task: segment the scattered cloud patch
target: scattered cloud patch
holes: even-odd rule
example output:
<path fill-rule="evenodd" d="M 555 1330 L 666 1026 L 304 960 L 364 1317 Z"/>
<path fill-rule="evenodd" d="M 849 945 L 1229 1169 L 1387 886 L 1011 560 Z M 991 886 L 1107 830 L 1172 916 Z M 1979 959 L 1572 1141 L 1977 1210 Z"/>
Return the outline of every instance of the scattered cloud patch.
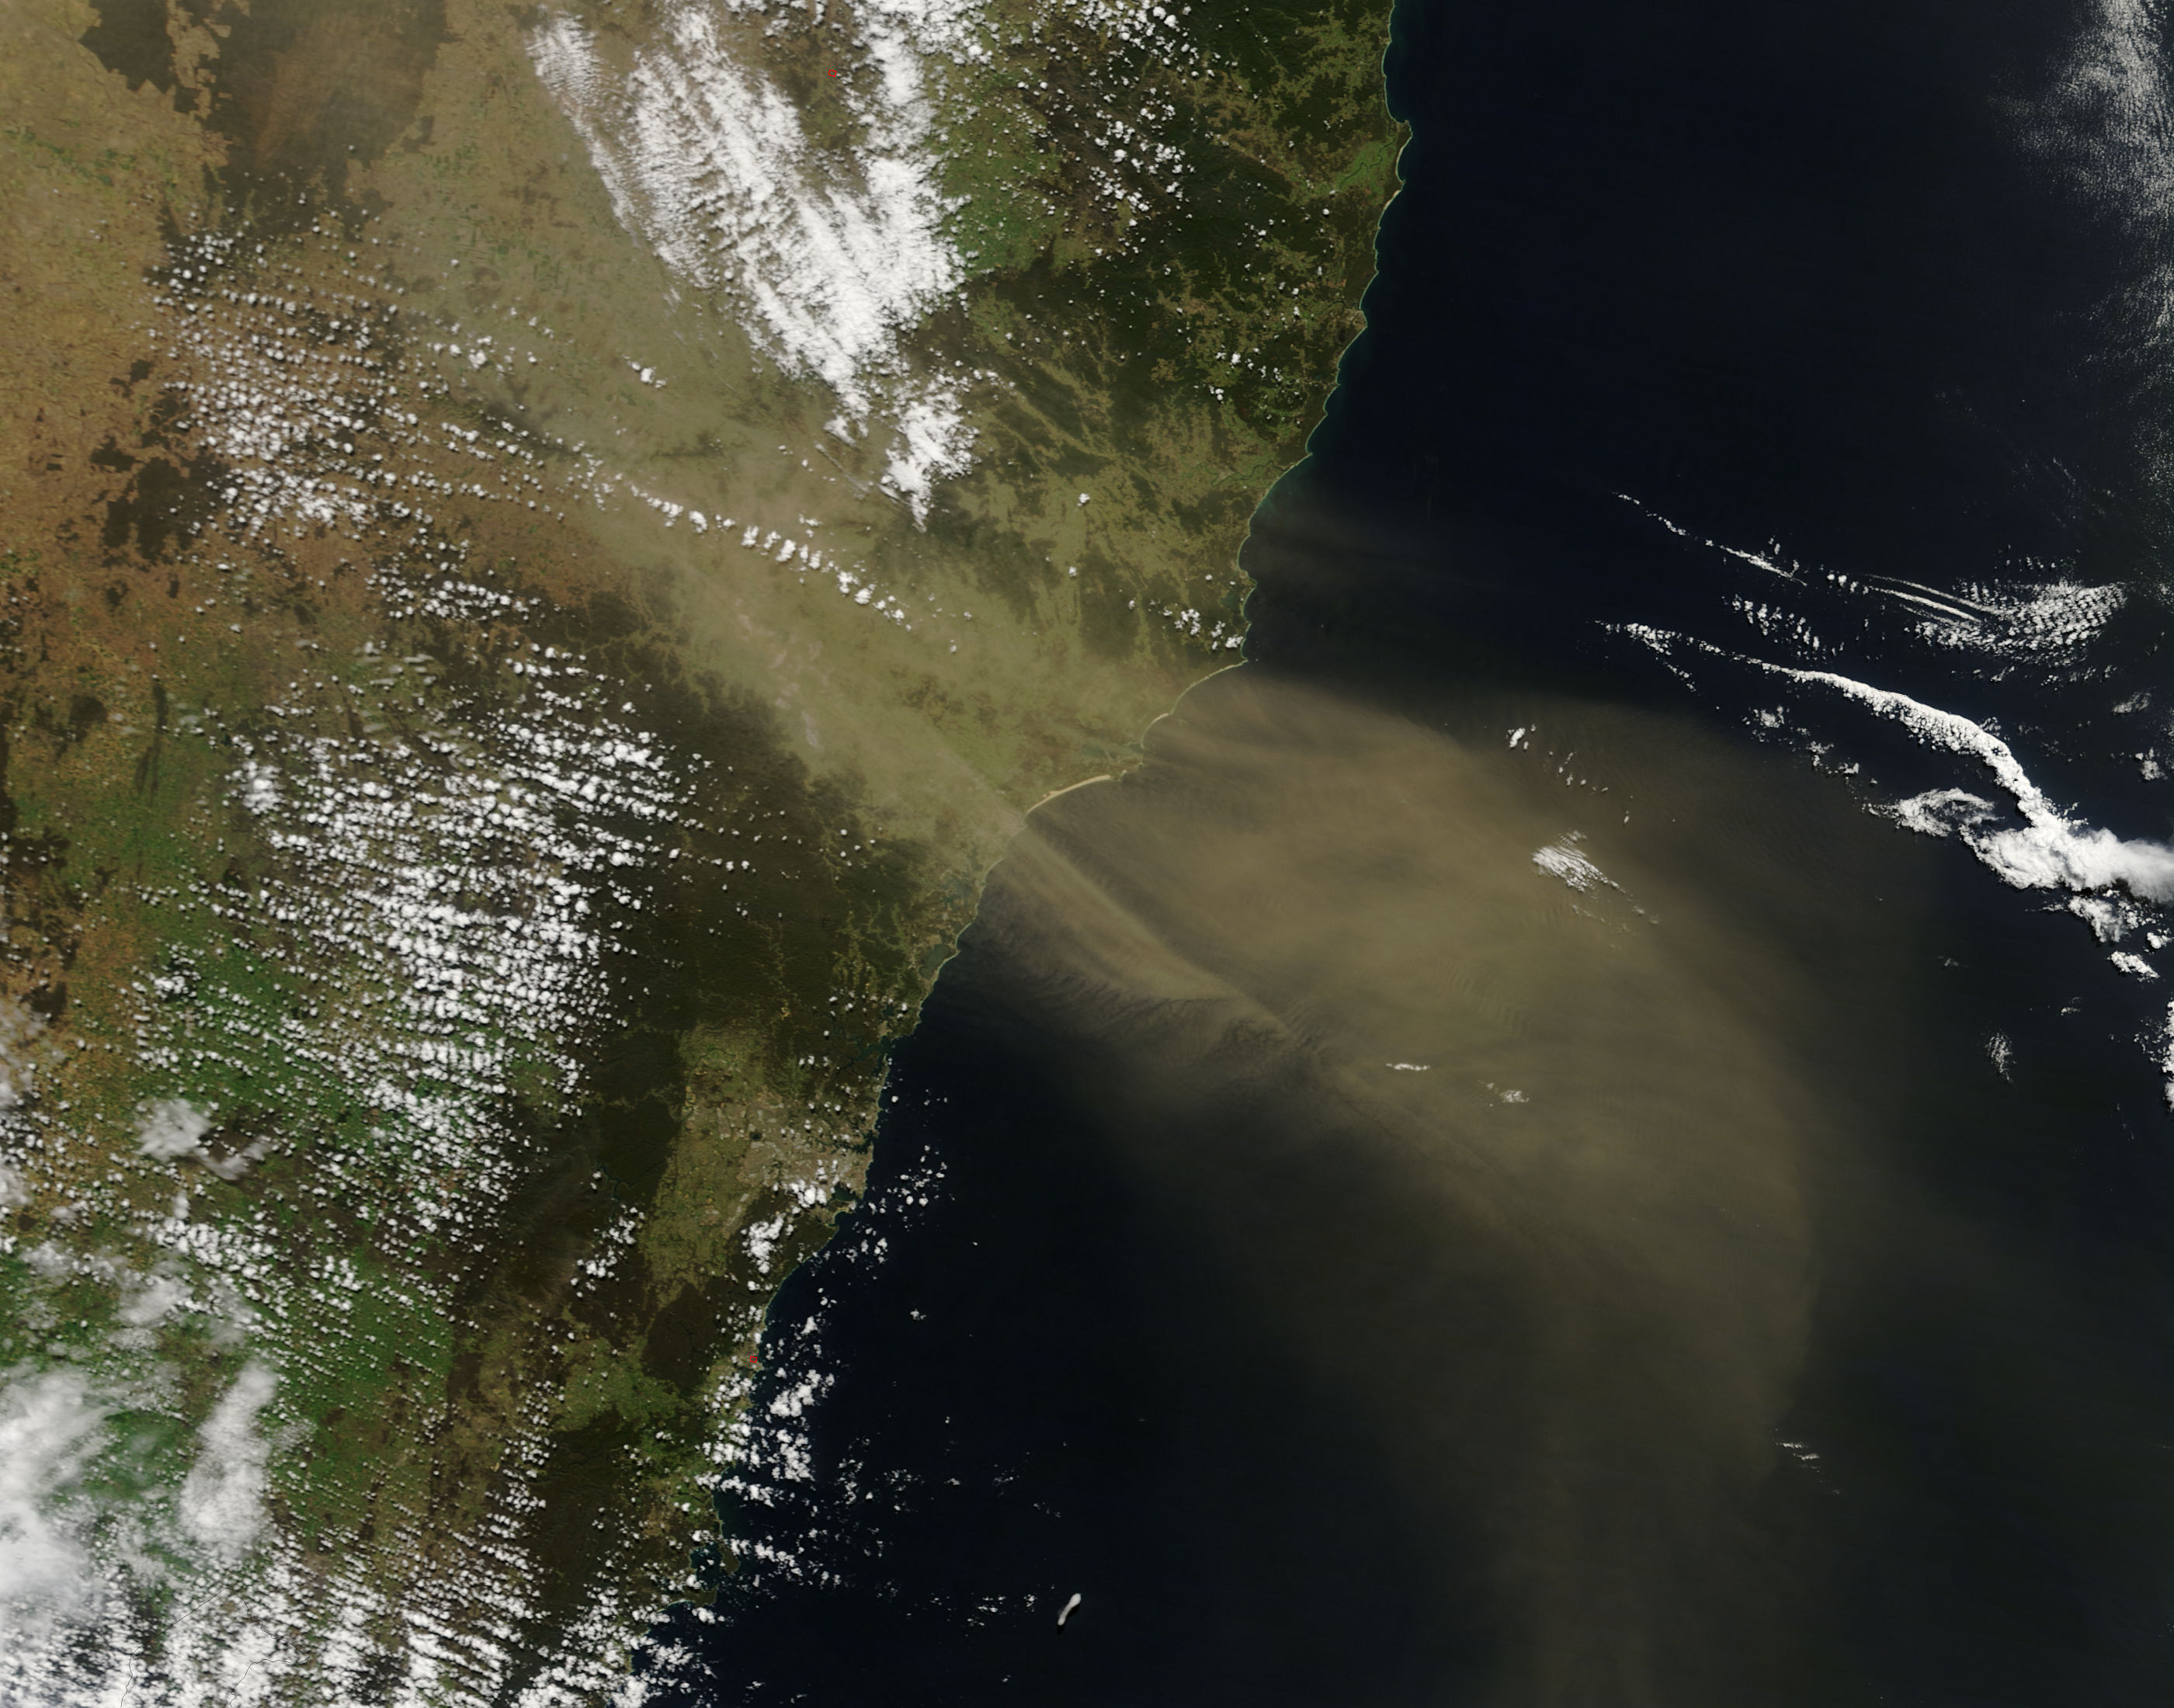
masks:
<path fill-rule="evenodd" d="M 939 192 L 933 109 L 922 78 L 923 56 L 973 46 L 974 13 L 962 5 L 872 4 L 859 15 L 863 46 L 882 72 L 871 89 L 833 87 L 858 119 L 863 139 L 850 149 L 820 149 L 809 139 L 799 107 L 760 70 L 735 62 L 709 9 L 683 4 L 670 14 L 659 41 L 618 65 L 580 19 L 548 15 L 526 38 L 536 74 L 579 133 L 623 223 L 682 280 L 729 298 L 756 344 L 788 370 L 820 377 L 842 405 L 832 431 L 881 412 L 895 423 L 885 479 L 922 516 L 933 479 L 964 470 L 970 441 L 957 402 L 945 386 L 908 374 L 903 337 L 966 278 L 966 263 L 944 229 L 955 205 Z"/>
<path fill-rule="evenodd" d="M 259 1415 L 272 1399 L 277 1381 L 268 1368 L 254 1361 L 246 1365 L 199 1431 L 199 1454 L 181 1490 L 180 1516 L 186 1532 L 216 1556 L 230 1562 L 243 1557 L 259 1534 L 264 1522 L 263 1496 L 270 1445 L 257 1428 Z"/>
<path fill-rule="evenodd" d="M 124 1326 L 130 1327 L 145 1327 L 159 1322 L 189 1303 L 192 1296 L 185 1286 L 170 1276 L 155 1274 L 147 1278 L 141 1287 L 124 1299 L 116 1314 Z"/>
<path fill-rule="evenodd" d="M 42 1630 L 54 1620 L 84 1612 L 98 1595 L 100 1582 L 78 1532 L 75 1491 L 105 1440 L 105 1410 L 80 1373 L 62 1369 L 19 1380 L 0 1389 L 0 1632 Z"/>
<path fill-rule="evenodd" d="M 160 1160 L 172 1160 L 196 1152 L 210 1126 L 209 1119 L 184 1100 L 172 1099 L 152 1104 L 138 1132 L 138 1150 L 142 1155 Z"/>
<path fill-rule="evenodd" d="M 1601 887 L 1620 889 L 1575 846 L 1582 838 L 1574 831 L 1558 842 L 1535 851 L 1531 857 L 1534 866 L 1543 872 L 1559 878 L 1572 889 L 1582 893 Z"/>

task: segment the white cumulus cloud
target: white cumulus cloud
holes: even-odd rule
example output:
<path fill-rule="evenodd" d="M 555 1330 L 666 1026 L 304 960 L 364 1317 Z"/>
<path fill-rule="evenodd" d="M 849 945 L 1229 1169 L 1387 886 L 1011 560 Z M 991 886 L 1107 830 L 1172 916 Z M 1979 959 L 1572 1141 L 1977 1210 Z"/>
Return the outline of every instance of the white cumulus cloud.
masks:
<path fill-rule="evenodd" d="M 621 219 L 679 278 L 733 300 L 753 340 L 788 370 L 821 377 L 855 420 L 881 414 L 892 422 L 885 480 L 922 516 L 933 480 L 963 470 L 971 435 L 948 386 L 907 374 L 901 338 L 965 278 L 965 263 L 944 228 L 954 205 L 942 194 L 922 56 L 973 49 L 970 7 L 893 3 L 867 7 L 860 19 L 863 44 L 882 75 L 874 90 L 835 89 L 862 121 L 864 140 L 849 151 L 814 147 L 792 100 L 759 70 L 735 62 L 709 9 L 684 4 L 672 12 L 658 45 L 638 51 L 624 69 L 611 63 L 585 24 L 567 16 L 548 17 L 528 34 L 527 46 L 540 80 L 577 129 Z"/>
<path fill-rule="evenodd" d="M 0 1633 L 43 1629 L 54 1619 L 80 1612 L 96 1595 L 100 1582 L 73 1522 L 73 1492 L 105 1440 L 104 1411 L 79 1372 L 63 1370 L 42 1373 L 0 1388 Z"/>
<path fill-rule="evenodd" d="M 138 1136 L 140 1154 L 156 1159 L 169 1160 L 195 1152 L 210 1125 L 208 1118 L 184 1100 L 176 1099 L 156 1101 L 148 1111 Z"/>
<path fill-rule="evenodd" d="M 270 1370 L 253 1361 L 245 1367 L 199 1431 L 199 1454 L 182 1487 L 180 1510 L 182 1524 L 191 1536 L 216 1555 L 230 1560 L 241 1559 L 255 1540 L 264 1522 L 263 1499 L 269 1444 L 257 1429 L 258 1416 L 272 1398 L 277 1382 Z"/>

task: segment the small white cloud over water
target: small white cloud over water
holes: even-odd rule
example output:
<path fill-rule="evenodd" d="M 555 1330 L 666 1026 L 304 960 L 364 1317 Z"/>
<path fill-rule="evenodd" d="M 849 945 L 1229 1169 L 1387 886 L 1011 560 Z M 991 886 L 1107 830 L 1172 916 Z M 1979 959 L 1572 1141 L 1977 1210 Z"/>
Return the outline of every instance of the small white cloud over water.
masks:
<path fill-rule="evenodd" d="M 2071 897 L 2067 910 L 2090 925 L 2100 943 L 2117 943 L 2146 922 L 2150 916 L 2147 911 L 2123 896 L 2092 895 Z"/>
<path fill-rule="evenodd" d="M 2122 839 L 2108 830 L 2083 825 L 2057 808 L 2032 781 L 2007 743 L 1977 723 L 1891 690 L 1874 688 L 1838 673 L 1766 665 L 1761 668 L 1804 684 L 1828 686 L 1902 724 L 1927 744 L 1976 759 L 1986 767 L 2012 799 L 2024 824 L 1990 828 L 1997 814 L 1993 803 L 1958 787 L 1930 792 L 1897 803 L 1890 810 L 1898 821 L 1924 833 L 1958 835 L 2004 882 L 2019 888 L 2096 891 L 2122 888 L 2139 897 L 2160 901 L 2174 899 L 2174 848 L 2149 840 Z"/>
<path fill-rule="evenodd" d="M 2023 808 L 2027 822 L 2023 827 L 1986 828 L 2003 816 L 1994 803 L 1960 788 L 1947 788 L 1909 797 L 1886 810 L 1900 824 L 1926 835 L 1958 835 L 2004 882 L 2021 889 L 2068 889 L 2089 892 L 2123 886 L 2134 895 L 2160 901 L 2174 898 L 2174 850 L 2148 840 L 2123 840 L 2105 829 L 2082 826 L 2049 808 Z"/>
<path fill-rule="evenodd" d="M 1678 648 L 1729 660 L 1799 684 L 1831 689 L 1901 725 L 1923 746 L 1976 760 L 2009 797 L 2008 808 L 1960 785 L 1934 789 L 1875 808 L 1907 830 L 1960 840 L 2002 882 L 2022 890 L 2068 890 L 2067 909 L 2088 923 L 2101 943 L 2112 944 L 2139 930 L 2155 950 L 2168 940 L 2155 927 L 2161 916 L 2154 904 L 2174 903 L 2174 846 L 2085 823 L 2060 808 L 2038 786 L 2007 742 L 1982 724 L 1894 690 L 1878 688 L 1835 672 L 1789 667 L 1726 651 L 1701 640 L 1639 625 L 1625 625 L 1623 631 L 1667 659 Z M 2156 981 L 2160 974 L 2133 951 L 2116 949 L 2109 956 L 2116 970 L 2139 980 Z M 2174 1014 L 2171 1014 L 2163 1068 L 2170 1106 L 2174 1106 Z M 2008 1073 L 2008 1040 L 1997 1034 L 1988 1047 L 1997 1070 Z"/>
<path fill-rule="evenodd" d="M 2005 741 L 1980 723 L 1891 689 L 1875 687 L 1836 672 L 1782 665 L 1641 624 L 1625 624 L 1620 630 L 1666 659 L 1678 646 L 1734 661 L 1796 684 L 1831 689 L 1901 725 L 1925 745 L 1976 759 L 2011 798 L 2020 826 L 1984 797 L 1957 786 L 1926 792 L 1884 809 L 1899 823 L 1923 834 L 1960 836 L 2003 881 L 2020 889 L 2059 889 L 2104 898 L 2077 909 L 2105 941 L 2137 923 L 2109 890 L 2150 901 L 2174 900 L 2174 847 L 2146 840 L 2124 840 L 2108 830 L 2083 824 L 2053 805 Z M 2073 649 L 2095 636 L 2125 601 L 2122 588 L 2058 581 L 2008 590 L 1975 590 L 1969 597 L 1892 580 L 1878 589 L 1930 611 L 1946 637 L 2002 654 Z M 1733 557 L 1773 568 L 1766 560 L 1702 538 L 1641 505 L 1639 508 L 1673 533 Z"/>
<path fill-rule="evenodd" d="M 1618 888 L 1593 862 L 1575 846 L 1580 836 L 1573 832 L 1560 841 L 1535 851 L 1531 857 L 1534 867 L 1559 878 L 1573 889 L 1583 893 L 1601 886 Z"/>
<path fill-rule="evenodd" d="M 2009 657 L 2066 657 L 2093 640 L 2125 604 L 2126 591 L 2117 585 L 2090 585 L 2060 581 L 2010 589 L 1970 589 L 1968 598 L 1948 594 L 1917 602 L 1927 612 L 1916 625 L 1921 635 L 1940 644 Z"/>
<path fill-rule="evenodd" d="M 2048 86 L 2037 97 L 2011 106 L 2026 145 L 2063 172 L 2096 206 L 2132 227 L 2155 225 L 2174 205 L 2174 127 L 2170 127 L 2170 103 L 2162 17 L 2150 0 L 2101 0 L 2084 9 L 2076 34 Z"/>

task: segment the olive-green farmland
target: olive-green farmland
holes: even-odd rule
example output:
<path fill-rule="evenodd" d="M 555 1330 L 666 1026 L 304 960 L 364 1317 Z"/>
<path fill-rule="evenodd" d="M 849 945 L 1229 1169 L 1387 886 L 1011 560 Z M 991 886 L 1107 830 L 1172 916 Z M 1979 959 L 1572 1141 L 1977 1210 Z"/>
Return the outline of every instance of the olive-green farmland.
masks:
<path fill-rule="evenodd" d="M 505 10 L 450 0 L 26 0 L 0 81 L 0 201 L 8 240 L 0 359 L 0 861 L 8 933 L 0 1009 L 0 1407 L 55 1549 L 0 1641 L 0 1691 L 66 1704 L 123 1675 L 222 1702 L 590 1702 L 615 1691 L 648 1614 L 732 1569 L 709 1494 L 732 1462 L 771 1295 L 860 1192 L 887 1065 L 1025 812 L 1052 791 L 1133 765 L 1142 731 L 1189 684 L 1241 656 L 1246 519 L 1317 421 L 1358 315 L 1401 133 L 1382 105 L 1382 8 L 1340 3 L 701 8 L 667 3 Z"/>

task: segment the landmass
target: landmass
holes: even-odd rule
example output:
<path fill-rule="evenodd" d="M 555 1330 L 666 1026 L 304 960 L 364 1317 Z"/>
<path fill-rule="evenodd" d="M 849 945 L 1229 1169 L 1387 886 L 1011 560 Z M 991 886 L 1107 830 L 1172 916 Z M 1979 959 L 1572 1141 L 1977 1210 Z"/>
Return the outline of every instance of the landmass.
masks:
<path fill-rule="evenodd" d="M 613 1694 L 648 1619 L 733 1567 L 711 1502 L 760 1364 L 766 1303 L 861 1189 L 892 1045 L 905 1034 L 1024 811 L 1052 792 L 1133 763 L 1140 732 L 1191 683 L 1238 658 L 1245 621 L 1236 551 L 1258 498 L 1302 453 L 1358 315 L 1402 132 L 1382 97 L 1382 8 L 1348 0 L 1164 5 L 602 3 L 495 8 L 462 0 L 26 0 L 0 78 L 5 315 L 0 316 L 0 866 L 8 933 L 0 1028 L 0 1694 L 10 1700 L 576 1703 Z"/>

